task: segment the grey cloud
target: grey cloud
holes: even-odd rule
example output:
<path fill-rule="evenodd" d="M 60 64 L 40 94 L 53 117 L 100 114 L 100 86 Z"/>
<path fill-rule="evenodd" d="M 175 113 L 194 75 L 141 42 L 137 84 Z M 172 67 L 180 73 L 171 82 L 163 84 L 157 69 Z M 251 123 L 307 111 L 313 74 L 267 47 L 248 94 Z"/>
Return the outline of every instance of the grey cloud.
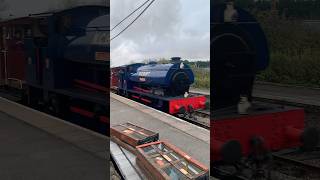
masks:
<path fill-rule="evenodd" d="M 209 17 L 210 13 L 209 8 L 209 1 L 205 0 L 173 0 L 156 0 L 155 2 L 142 17 L 125 32 L 116 39 L 111 42 L 111 64 L 114 66 L 128 63 L 132 61 L 141 61 L 150 58 L 159 58 L 164 57 L 168 58 L 172 56 L 181 56 L 185 58 L 205 58 L 209 59 L 210 54 L 209 49 L 210 34 Z M 144 1 L 144 0 L 137 1 L 135 0 L 111 0 L 111 28 L 136 7 Z M 112 31 L 111 37 L 116 33 Z M 200 8 L 198 9 L 193 9 L 193 7 Z M 124 24 L 120 29 L 123 29 Z"/>

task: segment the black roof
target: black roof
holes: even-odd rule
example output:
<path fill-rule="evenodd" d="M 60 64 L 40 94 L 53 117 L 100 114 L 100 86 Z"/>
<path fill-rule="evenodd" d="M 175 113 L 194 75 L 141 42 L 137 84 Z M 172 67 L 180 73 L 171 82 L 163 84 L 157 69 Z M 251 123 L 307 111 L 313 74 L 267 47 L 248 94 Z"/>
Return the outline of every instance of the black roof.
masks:
<path fill-rule="evenodd" d="M 103 8 L 104 6 L 107 10 L 109 8 L 108 6 L 94 5 L 80 5 L 82 6 L 77 6 L 65 9 L 56 10 L 44 12 L 40 13 L 30 14 L 27 16 L 15 18 L 11 18 L 5 19 L 0 20 L 0 25 L 9 24 L 27 24 L 31 22 L 32 22 L 32 20 L 39 18 L 47 17 L 55 14 L 71 10 L 81 8 L 95 7 L 99 7 Z"/>

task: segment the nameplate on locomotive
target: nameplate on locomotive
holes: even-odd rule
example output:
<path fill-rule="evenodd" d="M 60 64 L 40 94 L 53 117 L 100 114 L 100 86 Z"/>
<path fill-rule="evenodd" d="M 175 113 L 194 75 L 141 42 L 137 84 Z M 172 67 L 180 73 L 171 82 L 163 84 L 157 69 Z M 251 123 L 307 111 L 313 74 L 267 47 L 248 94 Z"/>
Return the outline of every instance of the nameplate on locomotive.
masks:
<path fill-rule="evenodd" d="M 107 61 L 111 58 L 110 57 L 109 53 L 105 52 L 96 52 L 95 55 L 95 60 L 100 61 Z"/>
<path fill-rule="evenodd" d="M 144 77 L 149 75 L 151 73 L 148 71 L 140 71 L 139 73 L 138 71 L 138 76 L 140 76 Z"/>

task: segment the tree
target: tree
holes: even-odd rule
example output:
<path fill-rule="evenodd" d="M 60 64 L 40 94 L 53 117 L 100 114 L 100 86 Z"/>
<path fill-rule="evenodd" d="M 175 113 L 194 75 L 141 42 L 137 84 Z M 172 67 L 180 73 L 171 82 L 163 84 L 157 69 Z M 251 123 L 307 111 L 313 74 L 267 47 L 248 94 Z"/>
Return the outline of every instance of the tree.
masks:
<path fill-rule="evenodd" d="M 160 58 L 158 61 L 159 64 L 166 64 L 170 62 L 171 61 L 165 58 Z"/>

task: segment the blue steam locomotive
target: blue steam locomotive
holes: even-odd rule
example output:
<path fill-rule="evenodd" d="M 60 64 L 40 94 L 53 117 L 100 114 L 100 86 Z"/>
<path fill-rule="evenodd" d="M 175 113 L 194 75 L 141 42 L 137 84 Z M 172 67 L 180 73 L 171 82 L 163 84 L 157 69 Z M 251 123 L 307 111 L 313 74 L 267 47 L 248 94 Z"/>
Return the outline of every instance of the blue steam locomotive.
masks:
<path fill-rule="evenodd" d="M 205 107 L 205 96 L 195 96 L 189 94 L 189 88 L 194 82 L 194 75 L 191 68 L 186 64 L 182 62 L 180 57 L 174 57 L 169 64 L 157 64 L 155 61 L 147 64 L 139 63 L 113 68 L 112 73 L 112 80 L 113 84 L 110 86 L 116 87 L 118 93 L 142 102 L 158 109 L 160 109 L 171 114 L 185 114 L 193 112 L 196 109 L 201 109 Z"/>
<path fill-rule="evenodd" d="M 193 73 L 191 69 L 188 65 L 181 62 L 179 57 L 175 57 L 177 58 L 172 58 L 172 63 L 168 64 L 159 64 L 152 62 L 146 65 L 144 64 L 140 64 L 128 65 L 128 70 L 126 76 L 131 81 L 125 81 L 129 84 L 125 84 L 127 89 L 134 89 L 134 87 L 137 87 L 150 90 L 152 94 L 164 96 L 176 96 L 183 95 L 187 92 L 189 92 L 189 87 L 194 81 L 194 77 Z M 125 87 L 124 80 L 120 86 Z"/>
<path fill-rule="evenodd" d="M 5 31 L 0 34 L 11 36 L 12 31 L 19 35 L 12 35 L 13 40 L 20 38 L 18 42 L 24 46 L 18 53 L 11 53 L 17 50 L 9 46 L 5 48 L 10 54 L 6 56 L 9 63 L 18 62 L 8 69 L 15 68 L 17 72 L 23 71 L 19 77 L 20 89 L 24 94 L 23 98 L 25 103 L 30 106 L 71 121 L 75 123 L 107 135 L 109 123 L 108 118 L 108 91 L 107 86 L 109 82 L 108 74 L 109 70 L 109 7 L 103 6 L 89 5 L 91 6 L 79 6 L 68 9 L 37 14 L 31 14 L 26 17 L 14 19 L 4 23 L 2 23 Z"/>

